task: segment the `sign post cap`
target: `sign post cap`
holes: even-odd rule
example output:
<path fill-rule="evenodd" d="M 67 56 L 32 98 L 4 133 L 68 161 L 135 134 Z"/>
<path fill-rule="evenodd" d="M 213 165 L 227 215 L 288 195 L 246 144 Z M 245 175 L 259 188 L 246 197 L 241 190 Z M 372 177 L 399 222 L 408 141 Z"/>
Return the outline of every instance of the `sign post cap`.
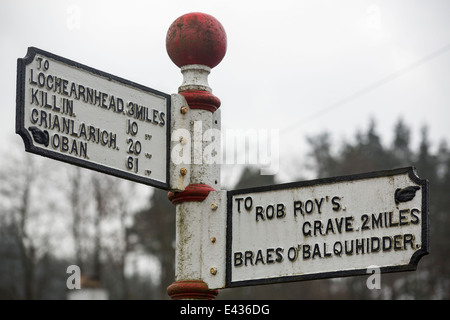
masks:
<path fill-rule="evenodd" d="M 226 33 L 221 23 L 215 18 L 208 14 L 197 12 L 193 12 L 181 16 L 174 21 L 169 28 L 166 38 L 166 48 L 169 56 L 174 63 L 179 67 L 196 64 L 203 65 L 213 68 L 219 64 L 225 55 L 227 46 L 227 38 Z"/>

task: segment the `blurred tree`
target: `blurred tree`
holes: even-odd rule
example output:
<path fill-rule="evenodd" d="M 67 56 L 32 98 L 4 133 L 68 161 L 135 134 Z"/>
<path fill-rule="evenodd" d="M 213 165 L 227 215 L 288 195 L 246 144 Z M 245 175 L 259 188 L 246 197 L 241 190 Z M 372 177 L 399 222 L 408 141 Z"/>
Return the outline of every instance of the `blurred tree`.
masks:
<path fill-rule="evenodd" d="M 40 299 L 47 296 L 44 287 L 48 286 L 48 282 L 52 280 L 48 269 L 42 267 L 54 259 L 52 253 L 56 245 L 52 232 L 58 219 L 54 216 L 58 203 L 57 199 L 49 196 L 53 190 L 48 186 L 51 186 L 54 172 L 38 157 L 31 155 L 18 155 L 13 152 L 2 158 L 4 161 L 0 171 L 0 219 L 0 268 L 1 272 L 0 289 L 4 298 L 11 299 Z"/>
<path fill-rule="evenodd" d="M 421 128 L 421 139 L 419 149 L 416 153 L 410 148 L 410 130 L 400 118 L 395 127 L 393 141 L 389 149 L 383 146 L 375 129 L 375 122 L 371 120 L 368 131 L 363 134 L 357 132 L 354 143 L 345 142 L 341 151 L 334 155 L 328 151 L 331 142 L 322 135 L 307 139 L 313 151 L 310 155 L 316 165 L 316 176 L 321 177 L 343 175 L 389 169 L 413 165 L 417 168 L 418 176 L 429 180 L 431 197 L 430 206 L 431 228 L 431 255 L 424 258 L 420 261 L 417 272 L 386 274 L 382 275 L 382 290 L 371 291 L 366 288 L 365 281 L 358 277 L 347 278 L 340 282 L 340 290 L 347 298 L 382 298 L 386 299 L 413 298 L 419 299 L 428 298 L 450 298 L 450 270 L 447 252 L 450 250 L 450 243 L 447 236 L 450 226 L 450 220 L 447 213 L 449 198 L 446 192 L 450 186 L 450 168 L 449 153 L 443 142 L 436 156 L 430 150 L 427 127 Z M 318 153 L 317 150 L 326 150 Z"/>
<path fill-rule="evenodd" d="M 167 199 L 167 191 L 155 189 L 150 199 L 150 208 L 142 210 L 136 213 L 133 225 L 129 232 L 138 237 L 138 242 L 144 249 L 148 253 L 157 257 L 160 264 L 160 280 L 158 293 L 156 297 L 159 299 L 168 299 L 167 287 L 174 282 L 175 268 L 174 264 L 175 254 L 175 219 L 176 221 L 175 206 Z"/>

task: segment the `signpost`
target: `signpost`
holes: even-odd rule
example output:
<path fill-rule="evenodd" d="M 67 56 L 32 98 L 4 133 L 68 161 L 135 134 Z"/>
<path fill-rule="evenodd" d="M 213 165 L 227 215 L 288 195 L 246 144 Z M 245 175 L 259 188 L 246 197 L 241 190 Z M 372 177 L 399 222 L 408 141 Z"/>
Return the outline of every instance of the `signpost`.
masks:
<path fill-rule="evenodd" d="M 26 151 L 160 188 L 168 189 L 169 173 L 169 149 L 171 128 L 170 113 L 171 101 L 169 95 L 83 65 L 36 48 L 30 47 L 24 59 L 18 59 L 16 127 L 16 131 L 23 138 Z"/>
<path fill-rule="evenodd" d="M 169 198 L 176 207 L 176 236 L 175 281 L 167 290 L 172 299 L 214 299 L 220 288 L 365 274 L 368 267 L 378 266 L 384 272 L 415 270 L 420 258 L 429 251 L 428 182 L 418 178 L 413 167 L 394 170 L 230 191 L 220 191 L 220 165 L 213 161 L 205 165 L 202 155 L 219 154 L 210 144 L 214 137 L 203 139 L 201 132 L 221 132 L 220 99 L 213 95 L 207 80 L 210 70 L 220 63 L 226 53 L 227 39 L 223 26 L 212 16 L 201 13 L 190 13 L 180 17 L 170 26 L 166 39 L 167 52 L 174 63 L 180 68 L 184 78 L 178 94 L 169 95 L 83 65 L 36 48 L 29 48 L 27 56 L 18 60 L 16 111 L 16 131 L 23 138 L 26 151 L 170 191 Z M 214 136 L 215 145 L 220 145 L 220 134 Z"/>
<path fill-rule="evenodd" d="M 428 182 L 418 178 L 413 168 L 408 168 L 332 178 L 232 191 L 228 191 L 227 234 L 227 263 L 226 286 L 230 287 L 365 274 L 368 266 L 377 266 L 384 272 L 415 270 L 418 262 L 422 256 L 428 253 Z"/>

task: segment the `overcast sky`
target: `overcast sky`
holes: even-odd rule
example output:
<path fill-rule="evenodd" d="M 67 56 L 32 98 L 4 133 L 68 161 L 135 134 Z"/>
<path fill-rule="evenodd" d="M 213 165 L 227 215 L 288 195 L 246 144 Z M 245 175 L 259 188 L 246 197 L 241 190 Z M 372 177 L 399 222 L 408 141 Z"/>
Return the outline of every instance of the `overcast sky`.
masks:
<path fill-rule="evenodd" d="M 401 116 L 412 129 L 413 146 L 417 146 L 420 135 L 420 127 L 427 123 L 434 148 L 443 138 L 450 142 L 450 0 L 419 1 L 415 0 L 381 1 L 347 0 L 241 1 L 143 1 L 50 1 L 2 0 L 0 4 L 0 88 L 1 92 L 0 125 L 1 149 L 4 153 L 11 141 L 22 139 L 14 133 L 17 58 L 23 58 L 30 45 L 167 93 L 176 93 L 183 77 L 166 53 L 165 38 L 170 24 L 182 14 L 198 11 L 214 15 L 223 25 L 228 35 L 228 49 L 224 60 L 212 70 L 208 80 L 214 94 L 222 100 L 222 129 L 280 129 L 280 170 L 290 177 L 293 162 L 297 162 L 301 171 L 307 146 L 305 138 L 328 130 L 337 144 L 353 137 L 356 131 L 366 129 L 370 118 L 375 119 L 384 143 L 390 143 L 394 125 Z"/>

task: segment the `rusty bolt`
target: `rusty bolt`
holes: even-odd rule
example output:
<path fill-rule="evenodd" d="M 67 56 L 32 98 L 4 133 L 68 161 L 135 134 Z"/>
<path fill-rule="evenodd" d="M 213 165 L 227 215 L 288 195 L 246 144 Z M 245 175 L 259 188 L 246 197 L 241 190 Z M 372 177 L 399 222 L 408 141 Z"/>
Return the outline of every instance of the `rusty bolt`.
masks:
<path fill-rule="evenodd" d="M 180 174 L 183 176 L 185 176 L 187 173 L 188 172 L 186 168 L 181 168 L 180 170 Z"/>
<path fill-rule="evenodd" d="M 217 268 L 213 267 L 210 268 L 210 272 L 212 275 L 216 275 L 217 273 Z"/>
<path fill-rule="evenodd" d="M 214 237 L 213 237 L 210 239 L 212 243 L 215 243 L 216 242 L 216 238 Z"/>
<path fill-rule="evenodd" d="M 184 137 L 180 137 L 179 141 L 182 145 L 186 145 L 187 141 Z"/>
<path fill-rule="evenodd" d="M 188 112 L 188 108 L 186 106 L 182 106 L 180 109 L 180 111 L 182 114 L 186 114 Z"/>
<path fill-rule="evenodd" d="M 212 203 L 211 206 L 212 211 L 213 210 L 217 210 L 218 208 L 218 207 L 217 203 Z"/>

